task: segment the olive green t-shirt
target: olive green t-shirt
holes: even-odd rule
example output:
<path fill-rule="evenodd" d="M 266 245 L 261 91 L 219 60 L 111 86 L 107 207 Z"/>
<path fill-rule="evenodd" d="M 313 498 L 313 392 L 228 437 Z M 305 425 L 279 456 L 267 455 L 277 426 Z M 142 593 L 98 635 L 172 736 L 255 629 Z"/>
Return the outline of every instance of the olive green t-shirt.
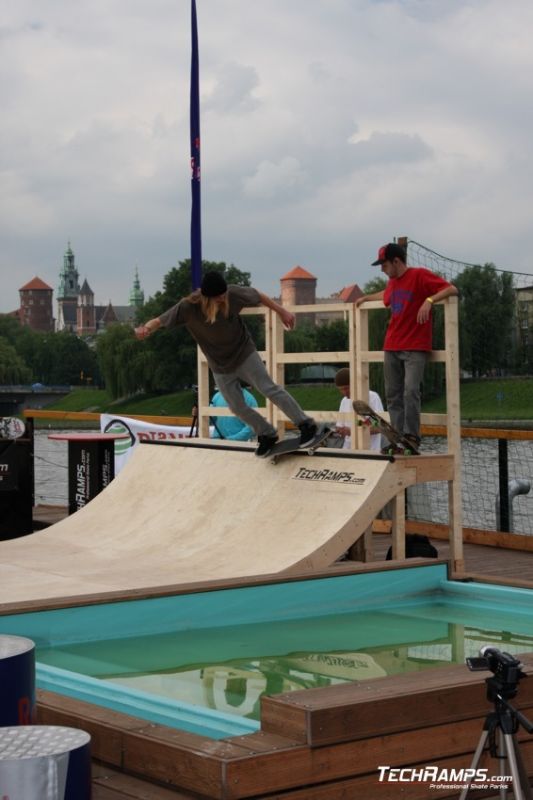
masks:
<path fill-rule="evenodd" d="M 229 314 L 226 319 L 220 311 L 214 323 L 207 322 L 198 303 L 192 303 L 184 298 L 158 318 L 163 326 L 168 328 L 184 325 L 188 330 L 206 356 L 209 366 L 213 372 L 225 374 L 235 372 L 247 357 L 256 350 L 255 345 L 245 324 L 239 313 L 245 307 L 253 307 L 261 304 L 259 292 L 251 287 L 243 287 L 229 284 L 227 289 L 229 305 Z"/>

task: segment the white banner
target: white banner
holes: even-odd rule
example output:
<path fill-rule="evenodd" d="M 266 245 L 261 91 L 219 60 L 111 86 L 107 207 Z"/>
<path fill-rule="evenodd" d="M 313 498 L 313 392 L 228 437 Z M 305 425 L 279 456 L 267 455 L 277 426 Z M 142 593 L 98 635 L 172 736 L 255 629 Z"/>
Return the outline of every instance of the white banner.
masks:
<path fill-rule="evenodd" d="M 115 440 L 115 476 L 120 471 L 137 445 L 143 441 L 173 441 L 190 437 L 191 428 L 184 426 L 170 426 L 156 424 L 132 418 L 107 414 L 101 414 L 100 423 L 101 432 L 114 433 L 129 433 L 129 439 Z"/>

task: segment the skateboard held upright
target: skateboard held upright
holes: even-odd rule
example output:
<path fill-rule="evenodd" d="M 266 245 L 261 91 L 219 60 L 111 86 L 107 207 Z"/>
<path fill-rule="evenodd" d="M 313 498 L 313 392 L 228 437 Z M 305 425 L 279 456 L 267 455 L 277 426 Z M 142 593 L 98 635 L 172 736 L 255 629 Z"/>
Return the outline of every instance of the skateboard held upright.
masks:
<path fill-rule="evenodd" d="M 391 455 L 396 451 L 396 454 L 402 453 L 408 455 L 419 455 L 420 452 L 417 446 L 413 442 L 398 431 L 388 422 L 375 412 L 365 401 L 355 400 L 353 403 L 354 410 L 360 416 L 370 421 L 370 426 L 374 429 L 372 432 L 380 432 L 387 438 L 391 445 Z"/>

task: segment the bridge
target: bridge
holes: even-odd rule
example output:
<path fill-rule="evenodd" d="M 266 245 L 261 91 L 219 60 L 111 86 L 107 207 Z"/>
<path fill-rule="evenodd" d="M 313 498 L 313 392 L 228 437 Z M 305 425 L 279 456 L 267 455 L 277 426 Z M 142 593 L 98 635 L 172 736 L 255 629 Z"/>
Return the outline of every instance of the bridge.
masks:
<path fill-rule="evenodd" d="M 71 390 L 71 386 L 45 386 L 41 384 L 34 384 L 32 385 L 4 385 L 0 386 L 0 416 L 13 416 L 20 415 L 24 409 L 29 408 L 39 409 L 47 406 L 66 396 Z"/>

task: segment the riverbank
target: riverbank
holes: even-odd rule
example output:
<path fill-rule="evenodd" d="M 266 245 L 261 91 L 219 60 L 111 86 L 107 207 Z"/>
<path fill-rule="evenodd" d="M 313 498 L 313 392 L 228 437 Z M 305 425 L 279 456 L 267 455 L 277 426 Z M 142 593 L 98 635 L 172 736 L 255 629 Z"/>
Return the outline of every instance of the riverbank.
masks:
<path fill-rule="evenodd" d="M 510 378 L 499 380 L 495 379 L 469 380 L 461 383 L 461 415 L 464 425 L 475 427 L 499 427 L 533 429 L 533 379 Z M 123 415 L 189 416 L 195 401 L 194 391 L 190 389 L 164 395 L 139 395 L 114 401 L 105 390 L 77 388 L 58 402 L 45 407 L 49 410 L 107 413 Z M 339 409 L 340 396 L 335 386 L 331 384 L 297 385 L 287 387 L 290 392 L 304 408 L 323 411 Z M 423 403 L 423 411 L 427 413 L 446 413 L 445 397 L 440 397 Z M 264 398 L 257 396 L 259 404 L 264 404 Z"/>

